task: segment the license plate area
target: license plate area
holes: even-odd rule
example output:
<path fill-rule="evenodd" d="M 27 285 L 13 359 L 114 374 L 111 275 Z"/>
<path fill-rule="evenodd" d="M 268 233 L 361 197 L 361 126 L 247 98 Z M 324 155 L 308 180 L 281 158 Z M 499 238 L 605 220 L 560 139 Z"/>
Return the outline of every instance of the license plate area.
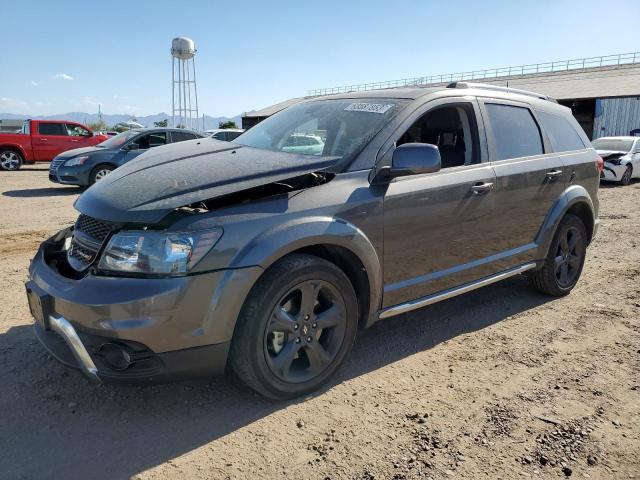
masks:
<path fill-rule="evenodd" d="M 35 320 L 44 330 L 50 330 L 49 317 L 53 310 L 53 298 L 45 292 L 32 281 L 30 281 L 25 284 L 30 311 Z"/>

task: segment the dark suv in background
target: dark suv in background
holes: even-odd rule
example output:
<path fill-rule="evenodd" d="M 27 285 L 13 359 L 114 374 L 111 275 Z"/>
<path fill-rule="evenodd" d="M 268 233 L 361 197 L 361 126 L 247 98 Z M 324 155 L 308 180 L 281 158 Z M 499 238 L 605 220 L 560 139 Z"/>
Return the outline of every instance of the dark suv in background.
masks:
<path fill-rule="evenodd" d="M 93 147 L 78 148 L 61 153 L 52 160 L 49 170 L 49 181 L 68 185 L 89 186 L 100 180 L 117 168 L 152 148 L 172 143 L 202 138 L 200 134 L 189 130 L 165 128 L 151 128 L 147 129 L 132 129 L 112 137 Z"/>
<path fill-rule="evenodd" d="M 274 399 L 307 394 L 325 383 L 344 361 L 352 347 L 359 327 L 458 295 L 514 275 L 526 274 L 535 289 L 553 296 L 567 295 L 578 282 L 587 248 L 597 229 L 599 171 L 603 164 L 568 108 L 538 94 L 484 85 L 457 83 L 441 88 L 391 89 L 315 98 L 287 108 L 242 134 L 232 144 L 206 139 L 161 147 L 117 170 L 80 196 L 75 206 L 81 213 L 76 223 L 43 243 L 31 264 L 27 291 L 38 337 L 53 355 L 97 380 L 155 381 L 218 373 L 228 368 L 255 390 Z M 324 146 L 312 155 L 286 151 L 291 136 L 319 137 Z"/>

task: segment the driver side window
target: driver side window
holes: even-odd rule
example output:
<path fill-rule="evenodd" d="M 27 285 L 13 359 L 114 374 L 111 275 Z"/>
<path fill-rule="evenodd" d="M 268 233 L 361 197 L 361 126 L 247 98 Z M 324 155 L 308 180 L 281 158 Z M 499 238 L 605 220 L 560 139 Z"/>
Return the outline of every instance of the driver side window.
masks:
<path fill-rule="evenodd" d="M 478 131 L 474 112 L 471 104 L 463 103 L 457 103 L 434 108 L 426 113 L 413 123 L 397 141 L 396 146 L 408 143 L 423 143 L 432 144 L 438 147 L 441 158 L 441 169 L 474 164 L 480 162 Z"/>

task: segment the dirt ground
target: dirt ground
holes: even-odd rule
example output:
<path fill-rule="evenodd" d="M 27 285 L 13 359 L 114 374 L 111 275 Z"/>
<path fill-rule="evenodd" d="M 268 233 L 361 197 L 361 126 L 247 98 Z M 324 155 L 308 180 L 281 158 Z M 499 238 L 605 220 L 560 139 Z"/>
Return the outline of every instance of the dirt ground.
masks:
<path fill-rule="evenodd" d="M 45 165 L 10 173 L 0 172 L 0 361 L 0 479 L 158 479 L 289 478 L 293 479 L 536 478 L 640 478 L 640 184 L 600 189 L 602 227 L 590 250 L 581 281 L 570 296 L 555 300 L 533 292 L 521 276 L 440 304 L 382 322 L 361 334 L 347 365 L 328 388 L 309 398 L 284 403 L 265 400 L 225 379 L 147 387 L 94 386 L 50 357 L 34 338 L 23 286 L 29 261 L 41 241 L 77 217 L 72 205 L 80 190 L 49 184 Z"/>

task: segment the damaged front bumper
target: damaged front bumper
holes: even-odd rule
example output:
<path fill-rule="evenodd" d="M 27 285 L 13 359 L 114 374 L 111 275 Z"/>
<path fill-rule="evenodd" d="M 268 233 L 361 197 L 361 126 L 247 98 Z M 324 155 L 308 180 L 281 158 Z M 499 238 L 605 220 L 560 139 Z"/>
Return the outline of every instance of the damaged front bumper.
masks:
<path fill-rule="evenodd" d="M 610 181 L 620 181 L 627 168 L 626 165 L 617 165 L 607 161 L 604 161 L 604 168 L 600 176 L 601 180 Z"/>
<path fill-rule="evenodd" d="M 259 267 L 235 270 L 223 270 L 182 277 L 162 278 L 138 278 L 101 276 L 90 273 L 73 279 L 64 266 L 64 238 L 57 236 L 43 243 L 31 263 L 26 288 L 31 312 L 36 320 L 35 329 L 38 339 L 53 356 L 66 365 L 79 369 L 93 381 L 158 382 L 186 378 L 211 376 L 223 373 L 236 319 L 244 299 L 242 292 L 249 289 L 261 272 Z"/>

